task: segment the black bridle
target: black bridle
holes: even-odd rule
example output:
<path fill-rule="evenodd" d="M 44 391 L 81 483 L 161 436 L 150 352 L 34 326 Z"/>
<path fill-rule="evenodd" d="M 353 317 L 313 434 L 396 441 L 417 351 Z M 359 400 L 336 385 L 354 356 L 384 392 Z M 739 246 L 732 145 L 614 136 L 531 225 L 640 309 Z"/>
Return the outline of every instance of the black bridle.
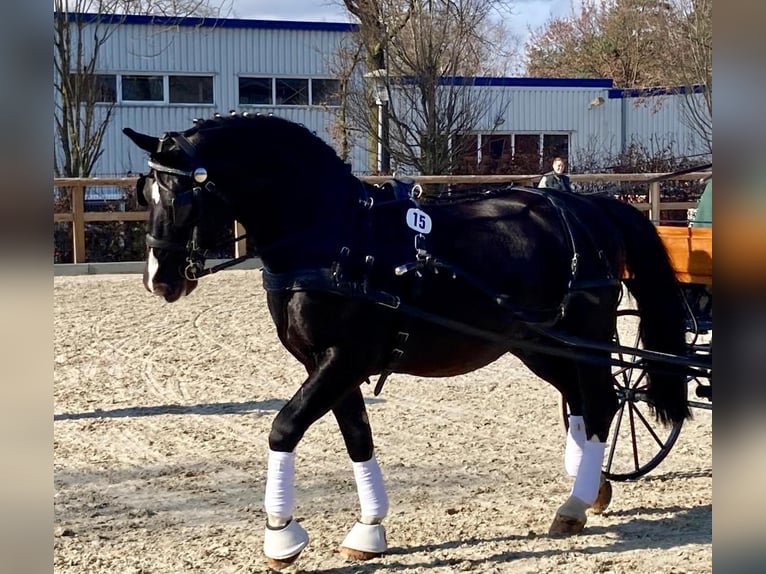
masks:
<path fill-rule="evenodd" d="M 189 281 L 195 281 L 202 277 L 239 263 L 247 259 L 248 255 L 238 257 L 209 268 L 205 268 L 206 250 L 200 243 L 200 229 L 206 196 L 214 196 L 228 204 L 228 199 L 218 191 L 214 182 L 208 179 L 208 173 L 204 167 L 198 166 L 191 170 L 183 170 L 167 166 L 151 159 L 147 162 L 153 172 L 189 178 L 193 183 L 191 188 L 180 192 L 174 193 L 168 210 L 172 225 L 178 229 L 190 229 L 186 242 L 165 240 L 156 237 L 150 233 L 146 234 L 146 247 L 186 254 L 186 264 L 180 274 Z M 196 150 L 191 142 L 183 135 L 175 132 L 167 132 L 159 141 L 157 152 L 161 151 L 166 140 L 172 140 L 186 155 L 191 165 L 199 165 Z M 155 180 L 159 186 L 159 180 L 152 178 L 150 173 L 139 176 L 136 187 L 138 203 L 148 207 L 150 201 L 146 194 L 147 180 Z M 226 242 L 226 244 L 237 242 L 248 236 L 244 235 Z"/>

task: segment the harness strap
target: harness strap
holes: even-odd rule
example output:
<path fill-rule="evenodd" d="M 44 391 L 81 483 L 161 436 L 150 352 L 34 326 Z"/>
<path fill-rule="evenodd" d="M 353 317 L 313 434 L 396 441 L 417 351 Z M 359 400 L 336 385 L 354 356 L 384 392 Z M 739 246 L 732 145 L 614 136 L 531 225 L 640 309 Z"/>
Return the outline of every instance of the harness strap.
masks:
<path fill-rule="evenodd" d="M 578 218 L 565 208 L 560 198 L 549 190 L 534 188 L 524 188 L 529 192 L 544 197 L 553 205 L 566 232 L 572 252 L 571 269 L 571 277 L 564 297 L 559 307 L 560 318 L 564 318 L 573 295 L 582 295 L 592 298 L 597 297 L 588 290 L 604 287 L 618 287 L 622 284 L 619 279 L 614 277 L 604 254 L 603 250 L 599 249 L 592 235 L 586 226 L 581 223 Z M 571 217 L 581 224 L 577 227 L 585 234 L 603 265 L 605 273 L 604 278 L 584 280 L 579 280 L 578 276 L 580 269 L 579 265 L 580 255 L 577 248 L 577 242 L 570 221 Z"/>
<path fill-rule="evenodd" d="M 328 283 L 323 282 L 329 275 L 326 269 L 320 274 L 310 270 L 301 282 L 305 287 L 297 290 L 310 290 L 334 293 L 346 296 L 361 297 L 373 304 L 378 304 L 402 312 L 409 316 L 458 332 L 488 341 L 500 345 L 513 345 L 516 349 L 531 351 L 599 365 L 610 365 L 622 367 L 635 367 L 636 362 L 603 357 L 612 353 L 654 361 L 678 368 L 685 368 L 690 375 L 699 375 L 709 368 L 709 360 L 703 357 L 681 357 L 661 352 L 627 346 L 600 343 L 577 337 L 559 334 L 544 327 L 528 324 L 529 328 L 550 341 L 557 342 L 559 346 L 527 340 L 510 340 L 506 335 L 478 327 L 424 310 L 417 306 L 402 302 L 399 298 L 383 291 L 373 290 L 363 293 L 359 291 L 346 291 L 338 287 L 328 287 Z M 271 292 L 274 286 L 284 286 L 297 283 L 281 276 L 294 274 L 274 274 L 263 268 L 263 277 L 264 287 Z M 314 285 L 308 286 L 313 280 L 318 282 Z M 696 369 L 703 369 L 699 373 Z M 593 351 L 592 355 L 587 351 Z"/>

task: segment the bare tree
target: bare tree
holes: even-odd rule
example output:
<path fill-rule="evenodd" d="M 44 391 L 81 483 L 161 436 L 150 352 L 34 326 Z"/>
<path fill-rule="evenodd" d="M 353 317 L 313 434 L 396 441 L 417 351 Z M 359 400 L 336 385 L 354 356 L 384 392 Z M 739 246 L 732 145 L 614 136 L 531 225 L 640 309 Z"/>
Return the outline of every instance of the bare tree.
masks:
<path fill-rule="evenodd" d="M 713 110 L 712 39 L 712 0 L 674 0 L 676 7 L 676 19 L 672 29 L 673 51 L 678 59 L 679 64 L 676 69 L 679 75 L 679 84 L 684 87 L 684 96 L 683 105 L 684 121 L 706 144 L 708 152 L 712 155 L 712 114 Z"/>
<path fill-rule="evenodd" d="M 359 20 L 359 44 L 365 54 L 364 62 L 367 70 L 375 73 L 377 77 L 385 76 L 387 65 L 387 45 L 395 37 L 410 18 L 415 0 L 342 0 L 346 9 Z M 374 132 L 378 147 L 378 172 L 391 173 L 389 101 L 378 99 L 368 105 L 367 116 L 374 116 L 377 108 L 377 128 Z M 343 132 L 348 134 L 348 130 L 344 124 Z M 357 59 L 351 63 L 356 65 Z M 348 103 L 348 98 L 344 97 Z"/>
<path fill-rule="evenodd" d="M 336 53 L 332 55 L 329 64 L 330 71 L 338 81 L 338 102 L 334 120 L 330 127 L 330 135 L 337 146 L 338 154 L 344 162 L 351 162 L 352 137 L 349 114 L 350 96 L 353 90 L 354 75 L 363 67 L 364 57 L 364 47 L 360 42 L 351 41 L 341 43 Z"/>
<path fill-rule="evenodd" d="M 102 145 L 104 135 L 111 119 L 117 94 L 107 94 L 108 88 L 102 84 L 99 71 L 101 49 L 124 19 L 119 15 L 138 14 L 165 16 L 218 16 L 230 9 L 231 0 L 225 0 L 217 6 L 206 0 L 54 0 L 54 124 L 58 146 L 54 156 L 54 174 L 58 177 L 88 177 L 104 151 Z"/>
<path fill-rule="evenodd" d="M 360 21 L 360 42 L 366 47 L 367 83 L 349 95 L 349 117 L 354 128 L 377 144 L 399 169 L 412 170 L 425 174 L 447 173 L 452 169 L 454 157 L 466 140 L 459 137 L 475 128 L 486 114 L 493 97 L 489 92 L 473 89 L 470 77 L 495 71 L 500 61 L 496 44 L 511 45 L 510 37 L 493 17 L 498 9 L 508 4 L 500 1 L 470 0 L 344 0 L 344 4 Z M 387 172 L 385 162 L 379 162 L 380 171 Z"/>

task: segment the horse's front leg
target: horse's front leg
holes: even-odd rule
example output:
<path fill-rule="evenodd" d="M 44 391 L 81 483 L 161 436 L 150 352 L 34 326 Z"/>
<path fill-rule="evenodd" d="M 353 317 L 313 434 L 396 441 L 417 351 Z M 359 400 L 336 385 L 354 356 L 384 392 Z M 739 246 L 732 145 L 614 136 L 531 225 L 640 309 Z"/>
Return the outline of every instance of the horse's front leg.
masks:
<path fill-rule="evenodd" d="M 382 521 L 388 512 L 388 500 L 381 471 L 375 458 L 372 434 L 361 390 L 357 388 L 350 392 L 334 407 L 333 411 L 343 436 L 352 465 L 361 509 L 360 518 L 347 535 L 342 543 L 340 553 L 348 558 L 358 560 L 367 560 L 378 557 L 388 549 L 385 531 Z"/>
<path fill-rule="evenodd" d="M 316 367 L 297 392 L 279 412 L 273 422 L 269 437 L 269 452 L 264 504 L 267 520 L 264 537 L 264 552 L 272 568 L 279 569 L 294 562 L 309 541 L 308 533 L 293 517 L 295 505 L 295 449 L 309 427 L 328 412 L 348 392 L 359 386 L 362 377 L 355 375 L 336 349 L 329 349 L 322 354 Z"/>

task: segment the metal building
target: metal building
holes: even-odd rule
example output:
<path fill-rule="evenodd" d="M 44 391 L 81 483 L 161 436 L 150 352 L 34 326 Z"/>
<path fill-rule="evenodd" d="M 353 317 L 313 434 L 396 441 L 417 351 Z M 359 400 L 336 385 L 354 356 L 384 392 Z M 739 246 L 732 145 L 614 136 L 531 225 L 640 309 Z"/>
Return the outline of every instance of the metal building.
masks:
<path fill-rule="evenodd" d="M 333 71 L 339 48 L 357 28 L 352 24 L 228 19 L 164 18 L 141 16 L 73 14 L 69 17 L 85 19 L 94 27 L 111 27 L 97 59 L 98 93 L 105 106 L 116 104 L 103 142 L 104 152 L 93 175 L 110 176 L 146 171 L 145 155 L 121 133 L 123 127 L 158 135 L 165 131 L 181 131 L 192 126 L 192 120 L 232 110 L 275 114 L 302 123 L 333 146 L 332 130 L 337 105 L 337 82 Z M 470 89 L 482 91 L 490 100 L 483 122 L 469 136 L 476 139 L 476 156 L 467 161 L 481 161 L 482 155 L 538 151 L 541 159 L 555 150 L 571 157 L 593 152 L 613 155 L 634 142 L 648 147 L 672 145 L 681 156 L 706 153 L 706 146 L 683 122 L 679 97 L 666 94 L 642 94 L 614 89 L 611 79 L 470 78 Z M 356 141 L 351 160 L 354 173 L 369 173 L 374 167 L 374 145 Z M 86 53 L 93 50 L 93 35 L 84 34 Z"/>

